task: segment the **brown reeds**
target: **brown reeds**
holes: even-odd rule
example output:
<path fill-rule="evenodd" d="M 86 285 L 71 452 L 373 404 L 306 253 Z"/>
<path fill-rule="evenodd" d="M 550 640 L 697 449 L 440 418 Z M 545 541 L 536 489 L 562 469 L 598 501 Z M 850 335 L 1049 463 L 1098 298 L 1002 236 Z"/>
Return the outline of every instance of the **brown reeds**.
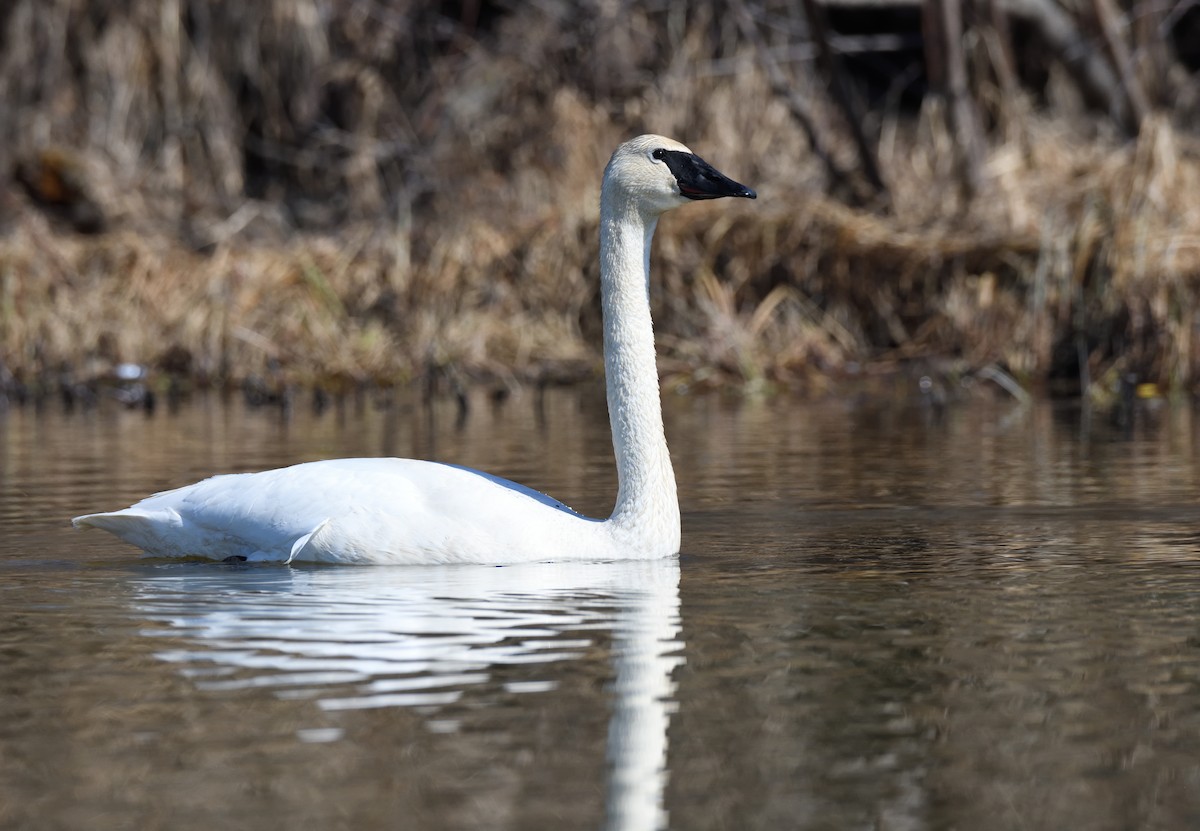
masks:
<path fill-rule="evenodd" d="M 968 14 L 971 98 L 988 127 L 982 157 L 964 191 L 960 130 L 937 94 L 902 107 L 894 94 L 872 109 L 856 143 L 809 60 L 790 51 L 807 36 L 795 7 L 766 4 L 467 4 L 461 7 L 375 0 L 285 0 L 243 5 L 197 0 L 111 3 L 76 0 L 18 0 L 0 14 L 0 127 L 10 138 L 0 153 L 0 287 L 0 376 L 29 388 L 104 377 L 126 361 L 190 381 L 225 384 L 249 379 L 335 389 L 432 377 L 567 380 L 599 369 L 596 228 L 599 173 L 616 141 L 645 130 L 674 134 L 761 193 L 758 203 L 681 210 L 659 229 L 653 290 L 663 369 L 675 388 L 776 387 L 918 365 L 959 377 L 996 367 L 1026 383 L 1059 380 L 1104 390 L 1120 375 L 1184 391 L 1200 381 L 1196 310 L 1200 283 L 1200 148 L 1195 135 L 1196 81 L 1165 46 L 1152 64 L 1172 73 L 1143 86 L 1158 96 L 1133 137 L 1052 61 L 1042 88 L 1015 77 L 1021 59 L 989 14 Z M 864 136 L 872 139 L 887 200 L 846 199 L 826 171 L 854 170 Z M 809 150 L 815 128 L 831 157 L 818 161 Z M 1144 68 L 1125 60 L 1118 76 L 1127 82 Z M 1108 13 L 1104 37 L 1120 36 L 1119 18 Z M 812 123 L 797 123 L 797 100 Z"/>

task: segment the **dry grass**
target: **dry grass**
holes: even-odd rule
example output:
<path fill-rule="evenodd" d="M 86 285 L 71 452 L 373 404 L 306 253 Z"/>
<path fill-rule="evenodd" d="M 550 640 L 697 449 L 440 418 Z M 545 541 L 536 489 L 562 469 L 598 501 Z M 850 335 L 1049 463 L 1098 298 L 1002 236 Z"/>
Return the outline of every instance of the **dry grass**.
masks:
<path fill-rule="evenodd" d="M 953 145 L 935 104 L 914 115 L 884 114 L 880 158 L 891 192 L 891 210 L 852 209 L 825 195 L 823 175 L 785 103 L 775 96 L 751 49 L 720 25 L 720 4 L 580 13 L 569 3 L 522 7 L 487 24 L 451 26 L 420 4 L 276 0 L 244 9 L 203 0 L 133 3 L 127 13 L 94 14 L 83 0 L 22 0 L 7 13 L 7 41 L 0 57 L 1 128 L 14 138 L 0 153 L 0 167 L 25 170 L 26 187 L 0 187 L 0 363 L 13 378 L 35 387 L 66 373 L 83 380 L 106 376 L 118 362 L 140 362 L 211 384 L 251 378 L 336 389 L 366 383 L 398 384 L 446 371 L 468 378 L 573 379 L 599 370 L 596 228 L 599 176 L 611 148 L 625 136 L 650 129 L 680 137 L 733 176 L 760 189 L 759 202 L 694 206 L 667 217 L 658 233 L 653 294 L 664 372 L 676 386 L 766 389 L 920 363 L 954 375 L 997 366 L 1027 382 L 1084 378 L 1104 389 L 1119 374 L 1183 390 L 1200 381 L 1196 310 L 1200 283 L 1200 148 L 1195 137 L 1165 115 L 1146 122 L 1136 143 L 1120 141 L 1071 108 L 1037 110 L 1023 95 L 1008 100 L 988 148 L 982 194 L 967 205 L 955 194 Z M 797 74 L 796 87 L 836 136 L 838 122 L 812 74 Z M 29 194 L 57 174 L 68 204 L 36 206 Z M 105 218 L 100 234 L 70 231 L 84 202 Z"/>

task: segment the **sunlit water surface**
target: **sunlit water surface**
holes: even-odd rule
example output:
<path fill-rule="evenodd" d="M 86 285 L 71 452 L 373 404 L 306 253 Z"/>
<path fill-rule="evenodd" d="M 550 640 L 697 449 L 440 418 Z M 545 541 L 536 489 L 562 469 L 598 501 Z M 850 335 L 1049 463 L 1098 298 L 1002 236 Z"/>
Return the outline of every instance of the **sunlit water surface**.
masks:
<path fill-rule="evenodd" d="M 298 406 L 290 417 L 207 398 L 150 417 L 108 406 L 84 413 L 11 409 L 0 419 L 0 828 L 827 829 L 1167 829 L 1200 827 L 1200 422 L 1190 408 L 1142 405 L 1127 428 L 1071 408 L 992 401 L 932 410 L 913 403 L 739 403 L 668 396 L 666 416 L 683 506 L 684 554 L 662 563 L 408 568 L 298 568 L 145 561 L 102 532 L 73 532 L 66 519 L 221 471 L 252 469 L 338 455 L 407 455 L 472 464 L 543 489 L 587 512 L 606 513 L 614 491 L 610 444 L 599 393 L 520 394 L 498 407 L 480 399 L 461 423 L 452 405 L 350 403 L 316 414 Z"/>

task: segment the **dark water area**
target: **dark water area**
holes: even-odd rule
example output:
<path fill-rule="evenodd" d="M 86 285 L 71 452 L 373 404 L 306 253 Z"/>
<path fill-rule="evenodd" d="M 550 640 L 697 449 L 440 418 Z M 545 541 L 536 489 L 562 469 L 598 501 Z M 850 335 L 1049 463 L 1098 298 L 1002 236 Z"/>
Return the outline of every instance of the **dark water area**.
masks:
<path fill-rule="evenodd" d="M 461 423 L 452 404 L 352 402 L 317 414 L 299 406 L 290 416 L 211 398 L 149 416 L 106 405 L 86 413 L 12 409 L 0 416 L 0 828 L 827 829 L 1167 829 L 1200 827 L 1200 421 L 1192 407 L 1145 401 L 1127 427 L 1067 405 L 981 401 L 935 409 L 897 402 L 741 402 L 666 396 L 666 418 L 684 514 L 683 554 L 669 562 L 436 567 L 317 568 L 148 561 L 102 532 L 74 532 L 67 519 L 209 475 L 343 455 L 405 455 L 469 464 L 531 484 L 589 513 L 606 514 L 616 488 L 600 392 L 520 393 L 499 406 L 480 399 Z"/>

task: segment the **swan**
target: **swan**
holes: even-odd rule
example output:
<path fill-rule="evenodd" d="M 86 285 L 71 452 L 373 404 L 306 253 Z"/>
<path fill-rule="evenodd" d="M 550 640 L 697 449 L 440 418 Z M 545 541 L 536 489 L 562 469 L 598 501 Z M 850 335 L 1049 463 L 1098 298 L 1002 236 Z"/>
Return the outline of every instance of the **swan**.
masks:
<path fill-rule="evenodd" d="M 126 509 L 76 516 L 73 526 L 101 528 L 155 556 L 230 560 L 364 564 L 514 563 L 556 561 L 650 559 L 674 556 L 680 549 L 681 527 L 676 485 L 664 432 L 649 297 L 649 258 L 654 231 L 661 213 L 691 201 L 728 197 L 757 198 L 753 190 L 723 175 L 681 143 L 658 135 L 643 135 L 620 144 L 604 171 L 601 190 L 600 251 L 604 357 L 608 409 L 618 475 L 618 495 L 610 518 L 592 519 L 537 491 L 502 478 L 462 466 L 412 459 L 374 458 L 320 460 L 268 471 L 220 475 L 148 497 Z"/>

